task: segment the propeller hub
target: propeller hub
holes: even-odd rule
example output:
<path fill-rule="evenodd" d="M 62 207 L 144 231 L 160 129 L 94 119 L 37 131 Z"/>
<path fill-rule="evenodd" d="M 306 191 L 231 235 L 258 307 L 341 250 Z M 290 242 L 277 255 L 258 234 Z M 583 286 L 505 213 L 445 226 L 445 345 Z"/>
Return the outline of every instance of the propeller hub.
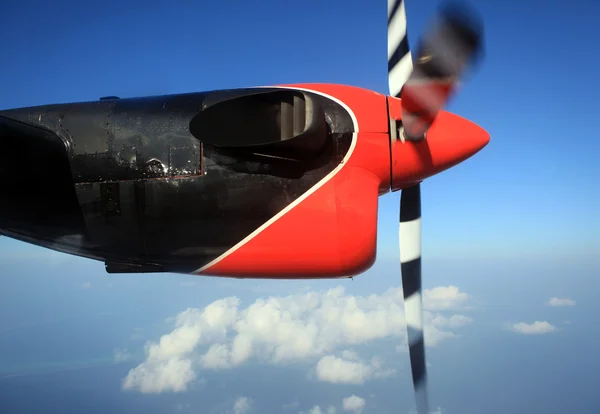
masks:
<path fill-rule="evenodd" d="M 474 155 L 487 145 L 490 139 L 489 133 L 478 125 L 462 117 L 443 110 L 438 113 L 434 122 L 427 132 L 425 139 L 417 140 L 405 140 L 400 130 L 401 126 L 402 108 L 401 99 L 388 96 L 388 103 L 391 133 L 391 187 L 393 192 L 410 186 L 456 165 Z"/>

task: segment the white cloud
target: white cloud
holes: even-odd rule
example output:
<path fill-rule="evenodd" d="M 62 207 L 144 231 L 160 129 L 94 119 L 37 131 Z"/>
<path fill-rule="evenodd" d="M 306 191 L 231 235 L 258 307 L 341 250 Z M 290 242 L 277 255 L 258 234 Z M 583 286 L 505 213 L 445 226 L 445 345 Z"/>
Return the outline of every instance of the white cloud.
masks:
<path fill-rule="evenodd" d="M 361 414 L 364 409 L 365 405 L 365 399 L 364 399 L 353 394 L 349 397 L 343 399 L 343 410 L 353 412 L 356 414 Z"/>
<path fill-rule="evenodd" d="M 441 286 L 428 290 L 424 290 L 423 295 L 423 305 L 426 310 L 441 310 L 460 309 L 465 307 L 465 303 L 468 301 L 469 297 L 466 293 L 462 292 L 456 287 L 451 285 L 446 287 Z"/>
<path fill-rule="evenodd" d="M 355 353 L 350 354 L 351 359 L 340 358 L 332 355 L 328 355 L 321 358 L 317 364 L 316 368 L 317 378 L 322 381 L 333 383 L 362 384 L 367 380 L 373 378 L 384 378 L 395 374 L 395 369 L 384 369 L 381 362 L 377 358 L 373 358 L 369 364 L 359 360 Z M 348 356 L 349 351 L 344 351 L 344 355 Z"/>
<path fill-rule="evenodd" d="M 356 361 L 360 360 L 360 358 L 356 352 L 352 350 L 346 349 L 348 350 L 343 350 L 341 354 L 342 358 L 352 361 Z"/>
<path fill-rule="evenodd" d="M 572 307 L 576 305 L 576 303 L 573 299 L 565 298 L 551 297 L 546 304 L 549 306 L 556 307 Z"/>
<path fill-rule="evenodd" d="M 333 356 L 343 348 L 385 338 L 397 337 L 406 342 L 406 333 L 401 288 L 392 288 L 380 295 L 357 296 L 346 294 L 342 286 L 327 290 L 258 299 L 245 308 L 241 308 L 239 298 L 233 297 L 218 300 L 203 308 L 189 308 L 174 317 L 174 330 L 162 336 L 159 341 L 146 343 L 146 360 L 130 371 L 123 383 L 123 387 L 144 392 L 185 391 L 188 383 L 195 379 L 197 371 L 203 369 L 230 369 L 252 360 L 272 364 L 314 361 L 317 365 L 318 377 L 341 381 L 345 378 L 354 382 L 385 375 L 391 371 L 382 369 L 379 361 L 362 362 L 355 352 L 347 350 L 339 357 Z M 452 286 L 424 290 L 425 314 L 425 338 L 427 346 L 436 346 L 444 340 L 456 336 L 452 330 L 471 322 L 471 318 L 458 314 L 444 315 L 438 312 L 464 308 L 469 295 Z M 330 368 L 336 364 L 342 370 L 335 379 Z"/>
<path fill-rule="evenodd" d="M 247 414 L 250 410 L 251 406 L 251 402 L 248 397 L 241 397 L 237 398 L 233 406 L 233 413 L 236 414 Z"/>
<path fill-rule="evenodd" d="M 138 389 L 143 393 L 157 393 L 165 391 L 170 391 L 177 392 L 186 391 L 188 384 L 196 378 L 196 375 L 192 368 L 192 361 L 188 359 L 182 359 L 179 357 L 174 357 L 164 361 L 161 361 L 157 364 L 142 364 L 131 370 L 123 382 L 123 389 Z"/>
<path fill-rule="evenodd" d="M 328 355 L 320 359 L 316 366 L 317 376 L 321 381 L 335 383 L 340 383 L 361 384 L 372 375 L 372 368 L 368 365 L 362 362 L 350 361 L 339 358 L 332 355 Z"/>
<path fill-rule="evenodd" d="M 546 321 L 536 321 L 530 324 L 522 322 L 511 325 L 511 330 L 517 333 L 524 334 L 541 334 L 550 333 L 556 331 L 556 329 L 553 325 Z"/>
<path fill-rule="evenodd" d="M 306 411 L 299 411 L 298 414 L 334 414 L 336 413 L 336 409 L 334 406 L 330 405 L 327 409 L 327 410 L 322 409 L 319 405 L 315 405 L 310 409 Z"/>
<path fill-rule="evenodd" d="M 333 405 L 329 405 L 327 409 L 327 410 L 322 409 L 319 405 L 314 405 L 310 410 L 306 411 L 301 411 L 297 413 L 300 414 L 336 414 L 336 409 Z"/>
<path fill-rule="evenodd" d="M 88 281 L 88 282 L 83 283 L 81 287 L 83 288 L 81 289 L 90 289 L 92 286 L 91 282 Z"/>

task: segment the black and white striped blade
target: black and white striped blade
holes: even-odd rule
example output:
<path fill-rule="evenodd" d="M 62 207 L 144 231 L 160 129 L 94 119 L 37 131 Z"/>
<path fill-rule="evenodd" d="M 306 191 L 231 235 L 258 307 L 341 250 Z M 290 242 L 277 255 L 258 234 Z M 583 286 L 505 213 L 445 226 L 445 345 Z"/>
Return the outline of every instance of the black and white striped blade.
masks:
<path fill-rule="evenodd" d="M 408 41 L 407 32 L 406 14 L 404 0 L 388 0 L 388 78 L 389 92 L 390 96 L 399 97 L 401 89 L 408 79 L 413 69 L 413 64 Z"/>
<path fill-rule="evenodd" d="M 423 310 L 422 299 L 421 256 L 421 206 L 420 183 L 402 190 L 400 204 L 400 224 L 399 233 L 401 269 L 405 316 L 407 328 L 410 361 L 417 409 L 418 414 L 428 414 L 428 397 L 425 355 Z"/>

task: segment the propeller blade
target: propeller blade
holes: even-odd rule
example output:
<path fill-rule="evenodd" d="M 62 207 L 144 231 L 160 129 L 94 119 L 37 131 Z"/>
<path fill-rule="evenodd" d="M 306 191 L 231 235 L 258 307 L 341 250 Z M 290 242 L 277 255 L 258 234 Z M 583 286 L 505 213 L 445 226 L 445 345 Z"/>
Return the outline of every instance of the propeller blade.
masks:
<path fill-rule="evenodd" d="M 413 383 L 418 414 L 428 414 L 427 376 L 426 371 L 424 335 L 424 324 L 422 298 L 421 253 L 421 200 L 420 183 L 402 190 L 400 202 L 400 225 L 399 229 L 400 257 L 405 316 L 407 328 L 407 335 Z"/>
<path fill-rule="evenodd" d="M 402 113 L 401 136 L 397 136 L 395 128 L 390 130 L 392 139 L 421 141 L 442 107 L 447 103 L 461 76 L 482 52 L 482 24 L 477 14 L 462 4 L 450 4 L 442 8 L 437 22 L 419 45 L 414 63 L 411 55 L 407 35 L 406 13 L 403 0 L 388 0 L 388 79 L 390 96 L 401 97 Z M 425 355 L 421 262 L 421 199 L 420 182 L 410 187 L 402 189 L 400 204 L 399 243 L 404 306 L 411 367 L 417 410 L 418 414 L 428 414 L 427 373 Z"/>
<path fill-rule="evenodd" d="M 390 96 L 399 97 L 401 89 L 408 79 L 413 69 L 413 65 L 408 42 L 406 18 L 404 0 L 388 0 L 388 79 Z"/>
<path fill-rule="evenodd" d="M 418 46 L 413 70 L 405 84 L 401 92 L 402 104 L 402 121 L 404 138 L 414 140 L 423 139 L 427 131 L 434 121 L 441 108 L 446 105 L 449 99 L 456 88 L 459 80 L 464 73 L 477 59 L 482 54 L 483 36 L 483 25 L 478 15 L 471 9 L 465 5 L 458 3 L 452 3 L 443 7 L 435 24 L 423 38 Z"/>
<path fill-rule="evenodd" d="M 402 190 L 400 202 L 400 213 L 399 234 L 402 283 L 404 299 L 404 307 L 412 375 L 417 410 L 419 414 L 428 414 L 428 398 L 423 321 L 421 269 L 421 212 L 420 183 Z M 413 64 L 408 41 L 405 6 L 403 0 L 388 0 L 388 80 L 391 96 L 398 97 L 412 75 L 413 69 Z"/>

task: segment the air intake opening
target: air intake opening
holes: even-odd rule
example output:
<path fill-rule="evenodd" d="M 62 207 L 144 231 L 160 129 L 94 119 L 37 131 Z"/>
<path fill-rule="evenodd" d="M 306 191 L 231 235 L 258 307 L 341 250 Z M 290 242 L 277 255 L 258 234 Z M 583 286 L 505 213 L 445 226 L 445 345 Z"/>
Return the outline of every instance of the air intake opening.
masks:
<path fill-rule="evenodd" d="M 276 156 L 293 159 L 305 159 L 319 156 L 326 144 L 329 136 L 325 113 L 315 100 L 307 94 L 293 90 L 283 90 L 253 93 L 221 101 L 207 107 L 190 121 L 190 132 L 198 139 L 204 143 L 222 148 L 236 149 L 268 156 Z"/>

